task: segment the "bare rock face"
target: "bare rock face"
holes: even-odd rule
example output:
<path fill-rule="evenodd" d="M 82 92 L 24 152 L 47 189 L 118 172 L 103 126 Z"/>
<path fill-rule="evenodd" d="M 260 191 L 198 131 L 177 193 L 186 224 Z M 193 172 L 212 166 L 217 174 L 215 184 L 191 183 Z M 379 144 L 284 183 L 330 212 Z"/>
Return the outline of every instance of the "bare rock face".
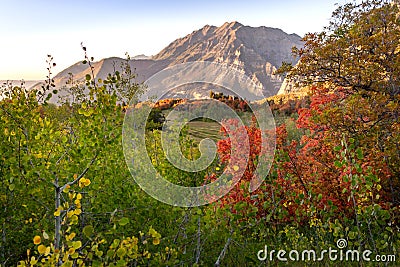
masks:
<path fill-rule="evenodd" d="M 277 91 L 277 95 L 281 95 L 286 94 L 297 91 L 299 89 L 296 87 L 294 82 L 289 80 L 290 79 L 284 79 L 283 83 L 282 83 L 278 92 Z"/>
<path fill-rule="evenodd" d="M 196 61 L 208 61 L 218 63 L 224 63 L 232 66 L 249 77 L 259 86 L 263 86 L 263 93 L 265 97 L 277 94 L 283 81 L 281 77 L 273 74 L 283 61 L 296 63 L 297 59 L 292 58 L 291 51 L 293 46 L 299 47 L 303 45 L 299 36 L 295 34 L 288 34 L 279 29 L 266 27 L 255 27 L 245 26 L 237 22 L 226 23 L 219 27 L 206 25 L 201 29 L 193 32 L 182 38 L 177 39 L 153 57 L 149 58 L 142 56 L 131 59 L 129 63 L 137 72 L 139 81 L 143 81 L 166 67 L 182 63 Z M 107 74 L 120 67 L 124 59 L 118 58 L 109 58 L 93 63 L 95 77 L 104 78 Z M 64 85 L 68 78 L 68 73 L 72 73 L 75 79 L 81 79 L 91 72 L 88 66 L 77 63 L 58 74 L 55 78 L 57 86 Z"/>
<path fill-rule="evenodd" d="M 263 86 L 265 96 L 275 95 L 278 91 L 282 83 L 281 77 L 273 74 L 283 61 L 295 63 L 296 59 L 292 58 L 291 51 L 293 46 L 302 47 L 301 38 L 294 34 L 289 35 L 279 29 L 264 27 L 255 27 L 244 26 L 238 22 L 224 23 L 221 27 L 207 26 L 184 37 L 173 42 L 159 53 L 152 58 L 155 60 L 166 60 L 171 65 L 192 61 L 210 61 L 232 65 L 247 75 L 256 83 Z"/>

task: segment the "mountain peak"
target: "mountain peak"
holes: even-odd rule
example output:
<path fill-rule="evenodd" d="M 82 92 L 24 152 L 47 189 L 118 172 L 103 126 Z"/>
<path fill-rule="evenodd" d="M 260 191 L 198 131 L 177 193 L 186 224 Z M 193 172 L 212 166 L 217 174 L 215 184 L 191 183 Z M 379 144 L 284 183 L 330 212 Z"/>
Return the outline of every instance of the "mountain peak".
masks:
<path fill-rule="evenodd" d="M 132 67 L 136 69 L 139 77 L 143 77 L 144 80 L 159 71 L 167 67 L 187 62 L 200 61 L 206 61 L 226 64 L 232 66 L 249 77 L 256 85 L 264 88 L 263 94 L 267 97 L 277 93 L 283 81 L 281 77 L 274 74 L 275 70 L 280 67 L 283 61 L 288 62 L 296 63 L 297 59 L 293 59 L 291 51 L 293 46 L 302 47 L 303 43 L 298 35 L 292 34 L 288 34 L 279 29 L 261 26 L 257 27 L 245 26 L 236 21 L 225 23 L 219 27 L 208 25 L 172 42 L 165 48 L 157 54 L 149 58 L 142 56 L 132 58 L 131 63 Z M 111 65 L 120 66 L 109 60 L 95 63 L 95 75 L 105 75 L 112 70 Z M 62 72 L 63 76 L 68 72 L 80 72 L 74 76 L 80 78 L 90 71 L 86 66 L 77 65 L 72 67 L 68 70 Z"/>
<path fill-rule="evenodd" d="M 173 65 L 193 61 L 208 61 L 232 65 L 240 69 L 252 79 L 256 83 L 263 86 L 265 95 L 273 95 L 277 93 L 282 82 L 281 77 L 273 75 L 274 71 L 279 67 L 283 61 L 295 63 L 296 59 L 292 57 L 291 50 L 293 46 L 300 47 L 302 46 L 301 38 L 295 35 L 289 35 L 280 29 L 261 26 L 257 27 L 246 26 L 236 21 L 226 22 L 219 27 L 207 25 L 200 29 L 195 31 L 188 35 L 173 42 L 152 58 L 155 60 L 161 60 L 170 66 Z"/>
<path fill-rule="evenodd" d="M 225 28 L 236 29 L 243 26 L 242 24 L 236 21 L 232 21 L 234 22 L 226 22 L 219 28 Z"/>

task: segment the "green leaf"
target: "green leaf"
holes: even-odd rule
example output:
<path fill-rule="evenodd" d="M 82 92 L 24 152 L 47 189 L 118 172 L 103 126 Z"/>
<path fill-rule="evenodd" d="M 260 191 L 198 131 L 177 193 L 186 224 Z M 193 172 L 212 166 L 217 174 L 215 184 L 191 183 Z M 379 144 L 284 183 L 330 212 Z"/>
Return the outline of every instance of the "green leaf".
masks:
<path fill-rule="evenodd" d="M 114 254 L 114 250 L 113 249 L 109 249 L 107 252 L 107 256 L 108 258 L 112 258 Z"/>
<path fill-rule="evenodd" d="M 343 147 L 339 145 L 335 147 L 334 150 L 335 152 L 336 150 L 336 152 L 341 150 L 342 148 Z"/>
<path fill-rule="evenodd" d="M 350 231 L 348 235 L 348 238 L 351 240 L 356 238 L 356 232 Z"/>
<path fill-rule="evenodd" d="M 121 259 L 119 261 L 118 259 L 116 266 L 119 267 L 123 267 L 127 266 L 127 264 L 125 260 Z"/>
<path fill-rule="evenodd" d="M 118 257 L 122 258 L 123 257 L 125 256 L 127 252 L 125 248 L 124 247 L 120 247 L 119 249 L 118 247 L 117 253 L 116 251 Z"/>
<path fill-rule="evenodd" d="M 10 184 L 9 186 L 9 190 L 12 191 L 15 189 L 15 184 Z"/>
<path fill-rule="evenodd" d="M 357 153 L 357 157 L 360 161 L 361 160 L 363 159 L 363 154 L 361 148 L 357 148 L 356 153 Z"/>
<path fill-rule="evenodd" d="M 119 225 L 123 226 L 129 223 L 129 219 L 125 217 L 124 217 L 119 221 Z"/>
<path fill-rule="evenodd" d="M 83 230 L 84 235 L 89 238 L 94 232 L 94 230 L 93 226 L 89 225 L 88 225 L 84 227 Z"/>
<path fill-rule="evenodd" d="M 335 167 L 340 168 L 342 167 L 342 165 L 340 161 L 335 161 L 334 164 Z"/>
<path fill-rule="evenodd" d="M 114 239 L 113 242 L 110 247 L 111 249 L 115 249 L 120 245 L 121 241 L 118 239 Z"/>
<path fill-rule="evenodd" d="M 88 82 L 89 80 L 90 82 L 91 78 L 90 74 L 86 74 L 86 75 L 85 77 Z"/>
<path fill-rule="evenodd" d="M 357 163 L 355 163 L 355 168 L 358 173 L 362 173 L 362 169 L 360 165 Z"/>

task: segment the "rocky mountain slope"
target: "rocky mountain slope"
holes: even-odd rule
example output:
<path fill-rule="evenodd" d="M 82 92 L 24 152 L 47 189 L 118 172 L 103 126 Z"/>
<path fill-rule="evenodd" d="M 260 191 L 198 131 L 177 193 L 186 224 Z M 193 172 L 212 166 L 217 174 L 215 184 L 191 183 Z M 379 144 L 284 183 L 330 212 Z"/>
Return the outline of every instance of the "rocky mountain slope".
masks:
<path fill-rule="evenodd" d="M 142 55 L 132 59 L 128 62 L 137 72 L 139 81 L 144 81 L 162 69 L 176 64 L 194 61 L 208 61 L 218 63 L 225 63 L 235 67 L 239 71 L 247 75 L 259 86 L 263 86 L 263 93 L 265 97 L 275 95 L 279 90 L 283 82 L 281 78 L 272 73 L 285 61 L 295 63 L 296 59 L 292 58 L 291 51 L 292 46 L 302 47 L 301 37 L 295 34 L 288 34 L 279 29 L 266 27 L 255 27 L 245 26 L 237 22 L 226 23 L 219 27 L 206 25 L 203 28 L 174 41 L 157 54 L 149 58 Z M 85 75 L 91 73 L 88 66 L 79 62 L 55 75 L 55 82 L 58 88 L 64 85 L 72 73 L 75 80 L 84 79 Z M 103 78 L 116 69 L 119 69 L 124 59 L 114 57 L 101 60 L 93 63 L 95 77 Z"/>

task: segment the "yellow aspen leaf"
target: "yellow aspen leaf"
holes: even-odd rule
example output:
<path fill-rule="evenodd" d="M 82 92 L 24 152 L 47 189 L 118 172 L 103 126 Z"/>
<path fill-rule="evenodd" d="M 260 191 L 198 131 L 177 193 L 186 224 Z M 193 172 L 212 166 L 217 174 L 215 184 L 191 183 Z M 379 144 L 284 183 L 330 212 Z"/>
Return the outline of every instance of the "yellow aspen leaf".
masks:
<path fill-rule="evenodd" d="M 151 227 L 153 226 L 150 226 L 149 233 L 150 235 L 154 237 L 154 236 L 156 233 L 156 231 Z"/>
<path fill-rule="evenodd" d="M 34 244 L 37 245 L 41 243 L 41 237 L 39 236 L 35 236 L 33 239 Z"/>
<path fill-rule="evenodd" d="M 75 233 L 72 233 L 66 236 L 66 240 L 69 241 L 73 239 L 76 235 Z"/>
<path fill-rule="evenodd" d="M 75 241 L 72 243 L 72 247 L 76 249 L 79 249 L 82 245 L 81 241 Z"/>
<path fill-rule="evenodd" d="M 70 220 L 71 220 L 70 222 L 70 226 L 71 225 L 78 223 L 78 217 L 75 215 L 73 215 Z"/>
<path fill-rule="evenodd" d="M 82 200 L 82 196 L 81 193 L 79 193 L 76 195 L 76 199 L 80 200 L 81 198 Z"/>
<path fill-rule="evenodd" d="M 84 181 L 87 180 L 83 177 L 79 180 L 78 184 L 79 182 L 79 187 L 83 188 L 84 186 Z"/>
<path fill-rule="evenodd" d="M 88 186 L 92 183 L 91 182 L 89 179 L 85 179 L 83 183 L 84 183 L 84 186 Z"/>
<path fill-rule="evenodd" d="M 46 247 L 45 254 L 46 256 L 50 254 L 50 247 Z"/>
<path fill-rule="evenodd" d="M 72 247 L 71 249 L 70 247 L 67 253 L 70 255 L 74 254 L 75 252 L 75 248 Z"/>
<path fill-rule="evenodd" d="M 62 209 L 61 205 L 60 208 L 59 206 L 55 212 L 54 211 L 54 216 L 57 216 L 55 217 L 60 216 Z"/>
<path fill-rule="evenodd" d="M 74 215 L 74 211 L 72 210 L 67 212 L 67 217 L 69 218 L 73 216 Z"/>
<path fill-rule="evenodd" d="M 63 190 L 64 193 L 68 193 L 70 188 L 70 187 L 69 183 Z"/>
<path fill-rule="evenodd" d="M 31 260 L 30 258 L 30 262 L 31 266 L 35 265 L 38 261 L 36 260 L 35 256 L 32 256 Z"/>
<path fill-rule="evenodd" d="M 233 166 L 234 171 L 238 171 L 239 170 L 239 166 L 235 165 L 236 166 Z"/>
<path fill-rule="evenodd" d="M 73 177 L 74 181 L 76 178 L 77 180 L 78 174 L 74 174 Z"/>
<path fill-rule="evenodd" d="M 82 213 L 81 209 L 77 208 L 79 209 L 75 209 L 74 212 L 75 215 L 80 215 Z"/>
<path fill-rule="evenodd" d="M 153 245 L 157 245 L 160 244 L 160 239 L 158 238 L 154 238 L 153 241 Z"/>
<path fill-rule="evenodd" d="M 65 253 L 63 258 L 62 260 L 64 263 L 60 266 L 65 267 L 72 267 L 72 262 L 68 260 L 69 256 L 67 253 Z"/>
<path fill-rule="evenodd" d="M 45 254 L 46 250 L 46 246 L 42 245 L 39 245 L 38 248 L 38 252 L 41 254 Z"/>

